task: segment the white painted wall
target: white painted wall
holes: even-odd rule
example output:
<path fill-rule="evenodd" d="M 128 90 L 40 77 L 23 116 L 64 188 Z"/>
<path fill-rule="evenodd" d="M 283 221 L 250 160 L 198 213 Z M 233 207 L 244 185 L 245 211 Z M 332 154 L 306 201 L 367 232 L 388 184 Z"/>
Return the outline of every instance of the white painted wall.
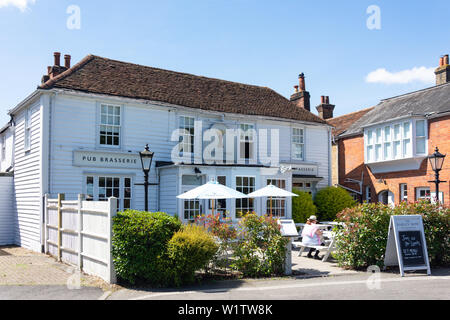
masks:
<path fill-rule="evenodd" d="M 13 157 L 14 135 L 14 129 L 15 128 L 11 127 L 7 129 L 5 129 L 7 130 L 0 134 L 0 172 L 6 172 L 13 164 Z M 3 148 L 2 141 L 6 142 L 5 143 L 5 155 L 3 155 Z M 4 139 L 2 138 L 5 137 Z"/>
<path fill-rule="evenodd" d="M 292 127 L 301 127 L 305 129 L 306 149 L 306 162 L 317 164 L 319 168 L 319 174 L 325 179 L 317 186 L 321 188 L 329 185 L 329 143 L 327 127 L 315 124 L 293 123 L 286 121 L 268 120 L 228 114 L 224 116 L 182 108 L 176 110 L 173 106 L 169 106 L 153 104 L 143 104 L 123 99 L 111 98 L 97 98 L 74 95 L 59 94 L 53 99 L 50 117 L 51 121 L 50 137 L 51 141 L 50 152 L 50 163 L 49 167 L 50 177 L 48 192 L 52 195 L 59 193 L 65 193 L 67 199 L 76 199 L 78 194 L 85 193 L 84 186 L 84 177 L 90 173 L 109 175 L 120 174 L 134 177 L 134 184 L 143 183 L 143 175 L 140 169 L 118 169 L 79 167 L 73 167 L 73 151 L 78 149 L 104 151 L 126 152 L 138 153 L 148 143 L 155 154 L 154 162 L 159 161 L 171 161 L 171 152 L 176 143 L 171 141 L 172 132 L 178 127 L 178 117 L 182 115 L 191 116 L 203 123 L 203 130 L 207 130 L 214 124 L 219 122 L 225 124 L 227 128 L 234 129 L 239 128 L 240 123 L 253 123 L 257 129 L 278 129 L 280 133 L 279 147 L 280 151 L 280 161 L 287 163 L 303 163 L 292 161 L 291 155 L 291 141 Z M 99 108 L 101 103 L 108 103 L 122 106 L 121 148 L 103 148 L 98 145 Z M 174 197 L 174 178 L 164 177 L 161 181 L 160 194 L 158 198 L 158 187 L 150 187 L 150 210 L 157 210 L 159 201 L 159 209 L 165 211 L 174 211 L 174 205 L 169 203 L 169 199 Z M 139 209 L 144 207 L 144 191 L 142 186 L 134 186 L 133 207 Z M 157 183 L 156 169 L 152 169 L 150 183 Z M 202 149 L 208 144 L 203 143 Z"/>
<path fill-rule="evenodd" d="M 13 176 L 4 176 L 0 175 L 0 245 L 10 245 L 15 243 L 14 234 L 14 210 L 13 201 L 14 191 Z"/>
<path fill-rule="evenodd" d="M 42 202 L 40 169 L 41 161 L 41 106 L 40 101 L 35 101 L 15 116 L 16 127 L 14 152 L 15 162 L 14 184 L 15 182 L 15 206 L 16 210 L 15 217 L 16 223 L 15 238 L 16 244 L 35 251 L 41 251 L 41 222 L 40 224 Z M 27 152 L 24 147 L 25 129 L 25 113 L 31 108 L 31 148 Z"/>

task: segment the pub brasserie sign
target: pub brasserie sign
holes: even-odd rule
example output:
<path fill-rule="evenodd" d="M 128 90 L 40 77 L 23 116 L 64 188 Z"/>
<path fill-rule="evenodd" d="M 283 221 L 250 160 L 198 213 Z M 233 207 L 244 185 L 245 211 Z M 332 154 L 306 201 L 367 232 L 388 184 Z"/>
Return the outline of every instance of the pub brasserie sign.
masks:
<path fill-rule="evenodd" d="M 138 154 L 126 153 L 102 152 L 86 151 L 82 151 L 78 150 L 74 152 L 74 159 L 73 157 L 74 166 L 87 167 L 115 168 L 137 169 L 141 169 L 141 166 Z"/>

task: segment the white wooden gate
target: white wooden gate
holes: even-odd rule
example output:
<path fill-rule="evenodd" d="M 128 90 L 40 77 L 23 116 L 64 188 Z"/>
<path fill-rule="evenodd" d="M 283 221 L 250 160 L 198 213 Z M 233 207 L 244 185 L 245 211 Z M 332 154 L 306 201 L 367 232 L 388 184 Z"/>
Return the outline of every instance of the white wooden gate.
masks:
<path fill-rule="evenodd" d="M 13 176 L 10 174 L 0 174 L 0 245 L 11 245 L 15 243 L 15 234 L 14 207 L 14 191 Z"/>
<path fill-rule="evenodd" d="M 117 214 L 117 198 L 111 198 L 106 202 L 100 202 L 84 201 L 84 197 L 80 195 L 77 201 L 64 201 L 64 195 L 60 194 L 57 199 L 50 199 L 46 195 L 45 204 L 45 252 L 55 257 L 59 260 L 77 266 L 85 273 L 97 276 L 109 283 L 116 283 L 116 276 L 114 270 L 111 252 L 112 218 Z"/>

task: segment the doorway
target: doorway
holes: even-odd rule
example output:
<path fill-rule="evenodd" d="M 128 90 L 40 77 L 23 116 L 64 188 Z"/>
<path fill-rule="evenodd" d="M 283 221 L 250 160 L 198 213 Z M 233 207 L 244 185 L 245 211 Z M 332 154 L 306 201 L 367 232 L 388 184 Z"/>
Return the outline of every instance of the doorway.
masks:
<path fill-rule="evenodd" d="M 395 205 L 394 195 L 391 191 L 387 190 L 386 191 L 382 191 L 379 195 L 379 202 L 384 204 L 387 205 L 391 205 L 391 206 Z"/>

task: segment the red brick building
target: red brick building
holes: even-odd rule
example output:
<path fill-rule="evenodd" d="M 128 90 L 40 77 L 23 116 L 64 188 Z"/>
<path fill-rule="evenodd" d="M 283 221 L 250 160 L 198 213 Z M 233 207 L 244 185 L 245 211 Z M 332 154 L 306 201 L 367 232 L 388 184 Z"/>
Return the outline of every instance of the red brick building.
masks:
<path fill-rule="evenodd" d="M 422 90 L 383 100 L 372 109 L 367 109 L 341 117 L 327 120 L 336 128 L 334 141 L 337 154 L 337 182 L 362 201 L 398 204 L 402 201 L 412 202 L 424 198 L 435 198 L 435 184 L 428 181 L 434 181 L 434 173 L 427 158 L 438 147 L 441 153 L 449 155 L 444 163 L 440 179 L 448 182 L 440 184 L 440 199 L 446 204 L 450 203 L 450 68 L 448 55 L 441 58 L 439 67 L 436 71 L 436 86 Z"/>

